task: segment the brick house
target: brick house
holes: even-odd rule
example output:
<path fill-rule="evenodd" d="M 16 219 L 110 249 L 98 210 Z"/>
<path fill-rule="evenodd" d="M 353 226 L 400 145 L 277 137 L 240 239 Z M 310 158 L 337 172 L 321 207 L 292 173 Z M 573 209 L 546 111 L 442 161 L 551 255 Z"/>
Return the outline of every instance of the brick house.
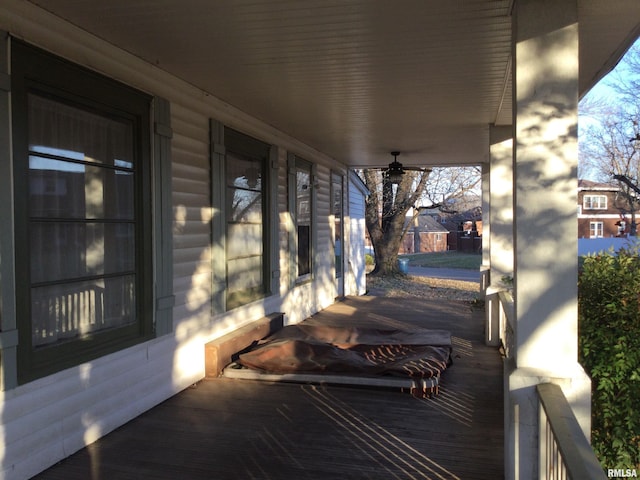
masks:
<path fill-rule="evenodd" d="M 421 214 L 413 218 L 408 218 L 407 222 L 413 222 L 413 226 L 409 227 L 404 237 L 399 249 L 399 254 L 412 253 L 427 253 L 448 251 L 448 238 L 449 230 L 430 215 Z"/>
<path fill-rule="evenodd" d="M 629 234 L 631 222 L 630 210 L 628 204 L 619 194 L 620 188 L 616 185 L 595 182 L 587 180 L 578 180 L 578 238 L 596 238 L 621 237 Z"/>

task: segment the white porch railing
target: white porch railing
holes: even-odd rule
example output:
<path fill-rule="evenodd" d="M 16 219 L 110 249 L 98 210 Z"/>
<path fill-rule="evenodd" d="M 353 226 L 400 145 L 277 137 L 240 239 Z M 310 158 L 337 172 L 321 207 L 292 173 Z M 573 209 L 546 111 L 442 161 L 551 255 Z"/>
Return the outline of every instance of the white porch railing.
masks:
<path fill-rule="evenodd" d="M 607 478 L 594 453 L 560 387 L 550 383 L 545 383 L 537 386 L 539 403 L 539 478 L 543 480 L 598 480 Z"/>
<path fill-rule="evenodd" d="M 594 453 L 560 386 L 555 384 L 545 383 L 536 386 L 539 408 L 539 423 L 538 478 L 542 480 L 598 480 L 607 478 Z M 513 296 L 505 286 L 487 286 L 485 293 L 486 316 L 485 327 L 485 340 L 487 345 L 500 346 L 505 357 L 514 361 L 517 354 L 515 347 L 515 313 Z"/>
<path fill-rule="evenodd" d="M 507 288 L 500 286 L 490 286 L 486 289 L 485 296 L 486 313 L 485 332 L 485 344 L 493 346 L 502 346 L 506 358 L 512 358 L 514 351 L 514 333 L 513 322 L 515 321 L 514 314 L 514 304 L 512 294 Z"/>

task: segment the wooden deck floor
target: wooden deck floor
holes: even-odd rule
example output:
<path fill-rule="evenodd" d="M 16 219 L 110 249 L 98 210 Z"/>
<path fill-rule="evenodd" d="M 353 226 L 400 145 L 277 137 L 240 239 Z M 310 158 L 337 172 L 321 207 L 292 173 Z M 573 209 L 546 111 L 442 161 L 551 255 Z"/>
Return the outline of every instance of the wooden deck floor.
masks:
<path fill-rule="evenodd" d="M 391 325 L 398 321 L 452 331 L 454 347 L 454 364 L 443 374 L 439 396 L 423 399 L 395 391 L 360 388 L 274 383 L 220 378 L 204 381 L 182 392 L 36 477 L 40 479 L 86 480 L 141 479 L 270 479 L 278 480 L 329 479 L 503 479 L 503 426 L 502 363 L 498 350 L 483 345 L 483 313 L 461 303 L 366 296 L 347 299 L 314 316 L 309 321 L 344 324 L 360 324 L 368 318 Z"/>

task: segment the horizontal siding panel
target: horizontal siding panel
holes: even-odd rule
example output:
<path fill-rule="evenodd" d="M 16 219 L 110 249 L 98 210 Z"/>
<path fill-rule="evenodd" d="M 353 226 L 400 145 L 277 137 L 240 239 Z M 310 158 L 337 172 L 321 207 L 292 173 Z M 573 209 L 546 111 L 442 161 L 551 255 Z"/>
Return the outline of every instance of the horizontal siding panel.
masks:
<path fill-rule="evenodd" d="M 211 208 L 209 145 L 209 121 L 207 116 L 175 102 L 172 106 L 172 127 L 174 131 L 172 142 L 172 182 L 174 210 L 173 267 L 174 272 L 173 287 L 175 299 L 173 314 L 175 323 L 188 318 L 201 309 L 210 310 L 211 266 L 210 260 L 211 228 L 210 224 Z"/>
<path fill-rule="evenodd" d="M 198 206 L 208 206 L 208 195 L 201 194 L 196 194 L 189 192 L 176 192 L 175 190 L 172 194 L 173 203 L 175 208 L 175 205 Z"/>
<path fill-rule="evenodd" d="M 109 356 L 92 363 L 89 369 L 92 373 L 88 376 L 81 374 L 88 365 L 70 369 L 71 375 L 58 379 L 56 383 L 34 389 L 29 395 L 22 395 L 19 400 L 8 401 L 4 403 L 3 420 L 4 437 L 12 439 L 11 449 L 15 448 L 16 454 L 24 449 L 28 452 L 33 452 L 39 440 L 38 431 L 46 429 L 48 425 L 53 424 L 60 426 L 60 422 L 80 412 L 84 415 L 84 423 L 76 427 L 87 429 L 87 421 L 94 417 L 87 415 L 88 411 L 106 398 L 116 396 L 127 389 L 140 390 L 140 370 L 149 366 L 145 346 L 131 348 L 116 355 Z M 122 410 L 127 404 L 126 400 L 132 396 L 131 392 L 122 398 L 118 409 Z M 103 368 L 95 368 L 98 363 Z M 55 434 L 60 436 L 60 430 Z"/>
<path fill-rule="evenodd" d="M 187 158 L 187 154 L 180 157 L 180 162 L 174 160 L 172 167 L 172 176 L 175 180 L 176 178 L 191 179 L 198 179 L 202 181 L 207 178 L 207 185 L 208 183 L 209 168 L 208 162 L 201 165 L 194 162 L 197 158 L 194 154 L 191 159 Z M 188 163 L 184 163 L 189 160 L 192 160 Z"/>
<path fill-rule="evenodd" d="M 173 129 L 179 131 L 182 136 L 193 139 L 199 140 L 205 144 L 208 144 L 209 134 L 209 119 L 207 115 L 179 102 L 174 102 L 171 109 Z"/>
<path fill-rule="evenodd" d="M 330 171 L 323 167 L 318 167 L 317 172 L 319 186 L 316 193 L 317 206 L 316 207 L 316 212 L 318 235 L 318 240 L 319 246 L 326 245 L 331 245 L 332 231 L 329 221 L 330 215 Z"/>
<path fill-rule="evenodd" d="M 175 192 L 188 192 L 192 195 L 198 195 L 202 199 L 208 199 L 210 194 L 209 184 L 205 183 L 200 179 L 191 178 L 191 179 L 173 177 L 173 187 Z M 203 204 L 207 205 L 208 202 Z"/>
<path fill-rule="evenodd" d="M 177 249 L 174 253 L 174 265 L 185 264 L 196 264 L 204 261 L 208 263 L 210 260 L 210 253 L 208 248 L 198 246 L 194 247 Z"/>
<path fill-rule="evenodd" d="M 211 208 L 207 206 L 196 206 L 178 205 L 175 209 L 175 217 L 176 227 L 178 228 L 180 233 L 185 232 L 185 224 L 189 224 L 189 229 L 186 233 L 192 233 L 191 229 L 195 229 L 196 232 L 200 232 L 202 227 L 204 226 L 208 229 L 210 228 L 211 216 Z"/>
<path fill-rule="evenodd" d="M 209 157 L 207 147 L 202 144 L 202 151 L 196 148 L 200 146 L 199 142 L 191 145 L 178 146 L 176 140 L 171 140 L 171 149 L 173 172 L 173 176 L 184 176 L 187 178 L 198 178 L 202 181 L 206 181 L 208 177 L 201 172 L 209 172 Z"/>
<path fill-rule="evenodd" d="M 174 316 L 177 318 L 181 318 L 183 323 L 186 325 L 192 325 L 192 327 L 188 329 L 191 332 L 195 332 L 204 327 L 211 325 L 212 315 L 212 310 L 210 304 L 202 304 L 196 311 L 182 299 L 181 303 L 176 303 L 174 310 Z M 179 325 L 181 332 L 185 332 Z"/>
<path fill-rule="evenodd" d="M 212 277 L 211 269 L 207 268 L 209 263 L 210 262 L 205 262 L 207 264 L 203 265 L 201 264 L 204 262 L 194 261 L 192 262 L 188 262 L 174 263 L 174 285 L 179 285 L 178 281 L 183 278 L 187 278 L 191 279 L 195 273 L 200 273 L 208 275 L 210 277 Z M 178 294 L 179 292 L 174 286 L 174 294 Z"/>
<path fill-rule="evenodd" d="M 189 234 L 178 235 L 174 237 L 174 249 L 195 248 L 201 248 L 205 245 L 207 249 L 210 242 L 210 235 L 207 229 L 208 226 L 203 224 L 199 224 L 197 229 L 196 227 L 189 229 Z M 201 230 L 199 233 L 195 230 Z"/>
<path fill-rule="evenodd" d="M 337 293 L 336 282 L 331 280 L 335 278 L 335 272 L 334 265 L 335 261 L 333 245 L 332 226 L 329 221 L 330 217 L 330 170 L 320 165 L 317 169 L 318 187 L 316 194 L 316 217 L 317 239 L 316 251 L 317 267 L 317 273 L 314 290 L 315 298 L 315 308 L 324 308 L 333 302 Z"/>
<path fill-rule="evenodd" d="M 184 292 L 176 293 L 175 298 L 175 305 L 184 305 L 190 313 L 189 317 L 195 312 L 203 310 L 203 309 L 210 313 L 211 305 L 210 297 L 211 293 L 211 275 L 194 275 L 192 278 L 192 284 L 189 289 L 185 290 Z"/>

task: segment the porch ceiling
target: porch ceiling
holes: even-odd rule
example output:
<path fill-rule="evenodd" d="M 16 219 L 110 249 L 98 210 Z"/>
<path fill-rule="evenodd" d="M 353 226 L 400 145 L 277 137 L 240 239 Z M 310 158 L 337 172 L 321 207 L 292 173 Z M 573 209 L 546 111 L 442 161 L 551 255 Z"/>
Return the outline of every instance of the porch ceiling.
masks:
<path fill-rule="evenodd" d="M 390 150 L 401 150 L 400 160 L 407 165 L 476 164 L 484 160 L 488 142 L 488 124 L 511 124 L 511 0 L 402 0 L 180 0 L 31 0 L 32 2 L 115 45 L 146 60 L 350 166 L 382 166 L 391 161 Z M 636 0 L 578 0 L 580 24 L 580 85 L 582 94 L 611 68 L 640 31 L 640 2 Z"/>

